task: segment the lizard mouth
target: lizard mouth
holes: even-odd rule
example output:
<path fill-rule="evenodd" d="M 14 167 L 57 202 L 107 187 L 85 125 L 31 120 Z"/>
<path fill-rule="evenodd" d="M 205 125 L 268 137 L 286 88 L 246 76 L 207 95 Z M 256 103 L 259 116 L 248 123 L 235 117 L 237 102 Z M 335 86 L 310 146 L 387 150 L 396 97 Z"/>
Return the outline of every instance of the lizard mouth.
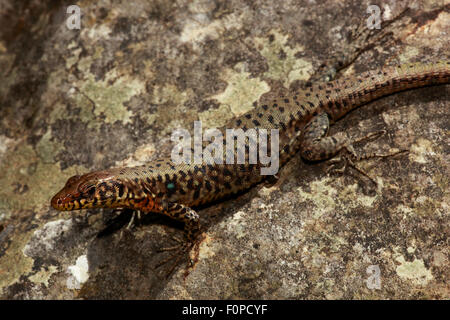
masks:
<path fill-rule="evenodd" d="M 62 210 L 63 204 L 63 202 L 61 198 L 56 195 L 51 199 L 51 205 L 54 209 L 58 210 Z"/>
<path fill-rule="evenodd" d="M 61 195 L 58 192 L 51 200 L 51 205 L 54 209 L 62 211 L 66 211 L 79 209 L 82 207 L 81 202 L 77 200 L 67 196 Z"/>

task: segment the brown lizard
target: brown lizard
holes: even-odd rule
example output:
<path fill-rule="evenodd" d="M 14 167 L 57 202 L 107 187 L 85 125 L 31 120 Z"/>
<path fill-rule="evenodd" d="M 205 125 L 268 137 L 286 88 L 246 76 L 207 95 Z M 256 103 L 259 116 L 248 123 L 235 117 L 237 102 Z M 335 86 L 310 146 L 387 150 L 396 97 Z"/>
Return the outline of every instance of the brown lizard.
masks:
<path fill-rule="evenodd" d="M 350 139 L 343 133 L 327 136 L 329 125 L 342 117 L 350 111 L 377 98 L 408 89 L 450 82 L 450 61 L 441 61 L 427 64 L 407 64 L 364 73 L 357 77 L 351 77 L 312 86 L 285 96 L 280 96 L 269 103 L 260 105 L 241 116 L 230 121 L 218 130 L 225 136 L 226 128 L 239 128 L 245 131 L 253 128 L 276 129 L 279 134 L 279 165 L 284 165 L 297 151 L 304 159 L 313 161 L 329 159 L 341 151 L 346 151 L 348 163 L 364 173 L 352 163 L 356 160 L 384 155 L 374 154 L 357 155 L 352 148 L 353 143 L 378 136 L 380 132 L 373 133 L 356 139 Z M 51 201 L 51 205 L 58 210 L 72 210 L 88 208 L 127 208 L 144 212 L 156 212 L 184 222 L 187 241 L 183 248 L 190 248 L 200 229 L 198 213 L 192 208 L 199 205 L 206 204 L 247 189 L 267 178 L 259 172 L 264 165 L 259 161 L 251 164 L 247 152 L 244 163 L 239 164 L 201 163 L 187 163 L 177 164 L 169 157 L 158 159 L 142 166 L 117 168 L 74 176 L 69 179 L 63 189 L 56 194 Z"/>

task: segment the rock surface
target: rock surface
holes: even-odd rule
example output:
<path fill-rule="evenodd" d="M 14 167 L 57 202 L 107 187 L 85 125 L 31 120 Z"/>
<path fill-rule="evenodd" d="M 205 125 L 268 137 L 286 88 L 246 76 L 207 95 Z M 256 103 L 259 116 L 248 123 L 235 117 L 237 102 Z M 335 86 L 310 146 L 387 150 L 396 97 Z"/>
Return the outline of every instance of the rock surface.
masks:
<path fill-rule="evenodd" d="M 297 157 L 281 170 L 281 180 L 271 187 L 258 186 L 241 196 L 200 209 L 201 218 L 210 221 L 197 263 L 186 277 L 182 264 L 168 280 L 163 277 L 167 267 L 153 268 L 167 256 L 155 251 L 172 243 L 171 236 L 182 234 L 181 225 L 155 215 L 147 217 L 132 231 L 120 230 L 97 236 L 114 217 L 109 209 L 68 213 L 53 211 L 48 202 L 71 175 L 115 166 L 140 164 L 171 151 L 170 132 L 179 127 L 191 129 L 193 121 L 202 120 L 205 127 L 218 126 L 252 108 L 254 102 L 278 91 L 300 87 L 321 65 L 351 51 L 353 40 L 349 33 L 368 19 L 366 10 L 371 1 L 274 1 L 127 1 L 76 1 L 82 12 L 81 29 L 68 30 L 66 7 L 74 3 L 66 1 L 3 1 L 0 22 L 0 238 L 0 298 L 5 299 L 136 299 L 259 299 L 449 299 L 449 139 L 449 86 L 430 87 L 397 94 L 374 102 L 355 111 L 333 126 L 332 131 L 348 130 L 353 136 L 387 128 L 388 135 L 360 147 L 369 150 L 410 149 L 410 154 L 386 160 L 371 160 L 361 164 L 377 181 L 378 187 L 360 175 L 327 176 L 327 163 L 307 164 Z M 390 20 L 404 12 L 384 38 L 363 51 L 337 76 L 349 75 L 391 64 L 448 59 L 450 9 L 439 1 L 416 1 L 409 1 L 407 12 L 402 2 L 382 1 L 383 19 Z M 380 284 L 371 282 L 371 272 L 379 272 Z"/>

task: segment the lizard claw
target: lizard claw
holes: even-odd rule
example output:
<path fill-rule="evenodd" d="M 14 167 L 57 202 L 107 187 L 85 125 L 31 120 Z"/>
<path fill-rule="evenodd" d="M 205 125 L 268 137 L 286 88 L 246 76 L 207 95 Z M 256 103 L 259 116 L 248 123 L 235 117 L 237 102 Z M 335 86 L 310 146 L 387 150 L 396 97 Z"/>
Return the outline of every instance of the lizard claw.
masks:
<path fill-rule="evenodd" d="M 353 148 L 351 144 L 342 149 L 343 153 L 338 157 L 330 160 L 329 163 L 330 165 L 327 170 L 327 174 L 343 174 L 348 166 L 354 169 L 364 176 L 368 178 L 374 185 L 378 185 L 376 181 L 371 177 L 362 169 L 356 165 L 356 162 L 372 158 L 384 158 L 391 157 L 396 155 L 405 153 L 410 151 L 405 149 L 388 153 L 383 154 L 379 153 L 371 153 L 357 154 Z M 381 135 L 385 134 L 385 130 L 382 130 L 368 135 L 359 141 L 369 139 L 377 138 Z M 343 163 L 343 166 L 341 168 L 337 168 L 337 163 Z"/>
<path fill-rule="evenodd" d="M 174 261 L 170 265 L 168 272 L 165 274 L 165 278 L 168 278 L 173 272 L 181 259 L 189 252 L 192 247 L 192 243 L 186 242 L 178 244 L 176 246 L 161 248 L 156 251 L 159 252 L 174 251 L 174 253 L 170 255 L 165 259 L 158 263 L 155 267 L 155 269 L 156 269 L 169 262 Z M 188 265 L 192 262 L 190 261 L 189 261 Z"/>
<path fill-rule="evenodd" d="M 342 174 L 346 171 L 347 167 L 351 167 L 369 179 L 373 184 L 377 186 L 378 185 L 376 181 L 371 177 L 362 169 L 360 168 L 352 161 L 353 155 L 342 155 L 342 156 L 336 159 L 331 159 L 334 160 L 330 165 L 330 166 L 327 170 L 328 175 L 329 174 Z M 340 162 L 343 162 L 343 166 L 340 168 L 336 168 L 336 164 Z"/>
<path fill-rule="evenodd" d="M 194 263 L 198 260 L 199 250 L 199 244 L 202 240 L 187 241 L 181 240 L 175 237 L 171 238 L 179 244 L 171 247 L 166 247 L 158 249 L 157 252 L 174 251 L 171 255 L 157 264 L 154 269 L 156 269 L 169 262 L 174 261 L 170 265 L 169 269 L 165 276 L 166 279 L 171 275 L 182 258 L 189 254 L 194 247 L 194 258 L 189 257 L 188 255 L 185 276 L 188 276 L 189 268 L 193 267 Z"/>

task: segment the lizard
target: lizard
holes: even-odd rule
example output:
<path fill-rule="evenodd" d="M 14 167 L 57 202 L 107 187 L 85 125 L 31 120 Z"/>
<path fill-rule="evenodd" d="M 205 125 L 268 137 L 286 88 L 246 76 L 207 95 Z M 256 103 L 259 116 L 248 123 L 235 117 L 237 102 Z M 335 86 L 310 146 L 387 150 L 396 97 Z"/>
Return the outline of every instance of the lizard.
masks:
<path fill-rule="evenodd" d="M 354 143 L 379 136 L 384 131 L 372 133 L 358 138 L 350 138 L 343 132 L 328 136 L 329 126 L 357 107 L 384 96 L 409 89 L 438 84 L 448 84 L 450 80 L 450 61 L 445 60 L 432 63 L 412 63 L 387 67 L 324 83 L 320 83 L 271 99 L 269 103 L 262 103 L 244 114 L 231 120 L 218 130 L 224 134 L 226 128 L 239 128 L 243 130 L 254 128 L 276 129 L 279 133 L 279 162 L 282 167 L 298 152 L 304 160 L 319 161 L 332 158 L 342 152 L 346 155 L 347 163 L 365 174 L 363 170 L 358 169 L 353 162 L 373 157 L 384 157 L 380 154 L 357 154 L 352 147 Z M 120 167 L 73 176 L 67 180 L 66 184 L 51 200 L 51 206 L 55 209 L 65 211 L 93 208 L 115 208 L 136 210 L 145 213 L 161 213 L 184 223 L 185 240 L 178 246 L 178 250 L 190 250 L 200 233 L 199 215 L 193 208 L 213 202 L 244 191 L 265 180 L 267 176 L 260 174 L 261 163 L 251 164 L 247 153 L 243 164 L 191 163 L 175 164 L 170 157 L 162 157 L 144 165 L 132 167 Z"/>

